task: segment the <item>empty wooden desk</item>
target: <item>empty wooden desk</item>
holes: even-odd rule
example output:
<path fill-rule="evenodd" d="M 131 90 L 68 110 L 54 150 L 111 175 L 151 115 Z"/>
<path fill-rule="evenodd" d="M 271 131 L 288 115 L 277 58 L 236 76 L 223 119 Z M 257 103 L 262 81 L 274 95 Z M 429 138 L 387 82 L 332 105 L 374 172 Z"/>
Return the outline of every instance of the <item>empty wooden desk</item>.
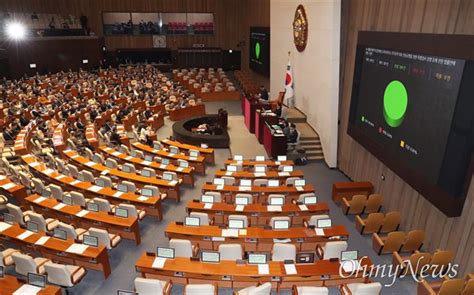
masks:
<path fill-rule="evenodd" d="M 224 203 L 213 203 L 211 208 L 206 208 L 206 204 L 198 201 L 189 201 L 186 208 L 187 212 L 201 212 L 209 214 L 210 217 L 214 219 L 215 224 L 221 225 L 227 223 L 228 215 L 243 215 L 247 216 L 251 226 L 261 226 L 268 225 L 271 218 L 278 216 L 289 216 L 291 225 L 298 225 L 302 226 L 304 219 L 308 220 L 312 215 L 329 214 L 329 208 L 326 203 L 320 203 L 309 205 L 285 204 L 281 207 L 281 211 L 272 211 L 268 209 L 268 206 L 256 203 L 243 206 L 241 211 L 236 209 L 240 207 L 240 206 Z"/>
<path fill-rule="evenodd" d="M 343 278 L 339 272 L 341 265 L 340 261 L 317 260 L 313 263 L 301 264 L 295 264 L 297 274 L 289 274 L 286 272 L 284 262 L 278 262 L 270 261 L 268 264 L 268 273 L 264 274 L 259 273 L 259 266 L 245 263 L 241 264 L 234 261 L 223 260 L 218 263 L 207 263 L 180 257 L 173 259 L 166 259 L 162 268 L 153 267 L 156 256 L 144 253 L 137 261 L 135 265 L 137 271 L 141 273 L 142 277 L 159 279 L 166 281 L 170 280 L 174 283 L 183 284 L 209 283 L 212 284 L 216 283 L 218 287 L 231 288 L 240 288 L 248 286 L 254 286 L 258 283 L 263 282 L 271 282 L 274 289 L 285 289 L 290 288 L 295 284 L 302 286 L 337 286 L 343 283 L 366 282 L 367 279 L 362 276 L 364 272 L 359 272 L 353 275 L 346 273 Z M 361 265 L 369 268 L 372 264 L 371 259 L 367 257 L 362 260 Z"/>
<path fill-rule="evenodd" d="M 125 193 L 118 191 L 111 187 L 100 187 L 92 183 L 80 181 L 69 176 L 62 174 L 55 170 L 49 168 L 43 163 L 39 162 L 35 156 L 31 155 L 26 155 L 22 157 L 22 159 L 36 175 L 50 183 L 54 183 L 68 190 L 73 190 L 81 192 L 85 194 L 85 196 L 106 198 L 111 204 L 130 203 L 134 205 L 139 209 L 145 210 L 148 215 L 159 217 L 160 221 L 162 218 L 161 201 L 166 195 L 147 197 L 138 195 L 134 192 L 129 192 Z"/>
<path fill-rule="evenodd" d="M 205 159 L 203 156 L 195 157 L 191 157 L 187 155 L 181 154 L 176 154 L 170 153 L 164 150 L 158 150 L 151 147 L 147 145 L 140 143 L 136 142 L 131 145 L 136 148 L 143 151 L 153 155 L 162 157 L 169 158 L 177 162 L 178 159 L 184 160 L 188 161 L 190 165 L 196 169 L 196 171 L 202 174 L 205 174 Z"/>
<path fill-rule="evenodd" d="M 134 165 L 138 165 L 140 167 L 150 168 L 153 169 L 160 175 L 165 171 L 174 172 L 177 174 L 180 179 L 182 179 L 184 184 L 188 184 L 194 187 L 194 179 L 193 174 L 194 168 L 192 167 L 182 168 L 184 167 L 178 167 L 170 164 L 168 165 L 163 165 L 157 162 L 153 161 L 147 161 L 143 159 L 131 156 L 127 154 L 119 152 L 118 150 L 105 146 L 100 146 L 99 149 L 100 151 L 108 156 L 117 159 L 121 163 L 130 163 Z"/>
<path fill-rule="evenodd" d="M 290 160 L 284 161 L 277 161 L 267 160 L 263 161 L 247 160 L 240 161 L 231 159 L 229 159 L 225 161 L 225 166 L 232 165 L 240 164 L 244 167 L 248 167 L 250 168 L 256 165 L 266 165 L 270 168 L 275 169 L 279 167 L 280 165 L 287 166 L 294 166 L 294 162 Z"/>
<path fill-rule="evenodd" d="M 127 239 L 134 240 L 138 246 L 141 241 L 138 218 L 129 216 L 128 218 L 117 217 L 113 213 L 103 212 L 105 211 L 94 212 L 85 210 L 77 205 L 69 205 L 59 202 L 55 199 L 46 199 L 36 194 L 27 197 L 26 200 L 35 211 L 49 217 L 58 219 L 68 224 L 73 224 L 79 227 L 86 229 L 93 227 L 105 229 L 110 233 L 114 233 L 119 234 L 122 238 Z"/>
<path fill-rule="evenodd" d="M 239 243 L 243 245 L 246 251 L 271 251 L 274 243 L 283 241 L 296 245 L 298 251 L 315 251 L 316 244 L 324 244 L 329 241 L 336 240 L 347 240 L 349 235 L 348 231 L 343 225 L 339 225 L 324 229 L 324 235 L 318 236 L 314 229 L 303 227 L 292 227 L 287 230 L 280 230 L 266 229 L 259 227 L 248 227 L 243 230 L 238 230 L 238 236 L 226 237 L 223 231 L 224 229 L 217 226 L 210 225 L 196 226 L 186 226 L 181 224 L 170 222 L 165 231 L 166 236 L 170 239 L 174 238 L 191 240 L 195 244 L 199 244 L 200 248 L 217 250 L 219 245 L 223 243 Z"/>
<path fill-rule="evenodd" d="M 180 181 L 174 181 L 176 180 L 169 181 L 165 180 L 155 177 L 147 177 L 139 175 L 135 173 L 130 173 L 124 172 L 118 169 L 109 168 L 102 164 L 93 162 L 91 160 L 81 156 L 75 151 L 71 150 L 65 150 L 63 154 L 70 159 L 83 169 L 88 170 L 92 172 L 97 176 L 102 175 L 108 175 L 117 177 L 121 179 L 134 182 L 137 186 L 142 187 L 146 185 L 150 185 L 157 186 L 161 192 L 165 192 L 170 198 L 174 198 L 178 202 L 180 201 L 180 197 L 179 188 Z"/>
<path fill-rule="evenodd" d="M 3 295 L 13 294 L 14 293 L 22 287 L 27 282 L 21 281 L 17 278 L 13 276 L 7 275 L 6 275 L 2 278 L 0 278 L 0 294 Z M 46 285 L 46 287 L 41 289 L 38 293 L 35 294 L 39 295 L 60 295 L 62 294 L 62 290 L 60 287 L 51 285 Z"/>
<path fill-rule="evenodd" d="M 168 146 L 172 145 L 177 147 L 180 149 L 187 150 L 187 151 L 191 150 L 195 150 L 199 151 L 201 155 L 205 157 L 207 162 L 211 164 L 215 164 L 214 148 L 205 148 L 193 145 L 182 143 L 175 140 L 166 139 L 162 139 L 164 140 L 161 140 L 162 143 Z"/>
<path fill-rule="evenodd" d="M 20 246 L 26 246 L 40 253 L 42 257 L 47 258 L 67 264 L 81 266 L 85 268 L 104 272 L 105 279 L 110 275 L 111 271 L 107 250 L 104 246 L 95 247 L 83 245 L 84 249 L 74 249 L 76 244 L 73 240 L 62 240 L 48 236 L 43 232 L 38 233 L 30 232 L 16 225 L 10 225 L 4 222 L 0 222 L 0 227 L 4 230 L 0 232 L 0 237 L 3 241 L 16 244 Z"/>
<path fill-rule="evenodd" d="M 351 201 L 353 195 L 359 194 L 368 195 L 373 193 L 374 188 L 372 182 L 363 181 L 365 182 L 337 182 L 333 184 L 332 197 L 333 201 L 337 203 L 341 202 L 343 197 Z"/>

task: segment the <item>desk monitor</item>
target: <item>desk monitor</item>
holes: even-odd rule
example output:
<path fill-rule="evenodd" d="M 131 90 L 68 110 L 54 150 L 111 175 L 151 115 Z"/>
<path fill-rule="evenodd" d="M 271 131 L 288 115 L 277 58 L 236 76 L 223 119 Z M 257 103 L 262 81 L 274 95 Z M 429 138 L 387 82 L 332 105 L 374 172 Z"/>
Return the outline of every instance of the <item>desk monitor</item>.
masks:
<path fill-rule="evenodd" d="M 152 197 L 153 195 L 153 190 L 148 188 L 142 188 L 141 191 L 141 195 L 147 197 Z"/>
<path fill-rule="evenodd" d="M 255 166 L 255 172 L 259 173 L 263 173 L 266 172 L 266 167 L 264 166 Z"/>
<path fill-rule="evenodd" d="M 83 238 L 83 244 L 86 245 L 94 247 L 98 247 L 98 237 L 93 236 L 89 235 L 84 235 Z"/>
<path fill-rule="evenodd" d="M 228 172 L 235 172 L 237 171 L 237 167 L 234 165 L 227 165 L 227 168 L 226 168 Z"/>
<path fill-rule="evenodd" d="M 178 161 L 179 163 L 179 167 L 184 168 L 188 168 L 189 166 L 189 162 L 185 161 Z"/>
<path fill-rule="evenodd" d="M 243 229 L 244 227 L 244 220 L 236 219 L 229 219 L 228 224 L 228 228 L 231 229 Z"/>
<path fill-rule="evenodd" d="M 243 161 L 243 155 L 234 155 L 233 159 L 236 161 Z"/>
<path fill-rule="evenodd" d="M 287 220 L 274 220 L 273 223 L 273 229 L 276 230 L 285 230 L 289 229 L 289 221 Z"/>
<path fill-rule="evenodd" d="M 105 187 L 106 186 L 105 184 L 105 180 L 100 178 L 98 178 L 95 183 L 97 183 L 95 184 L 101 187 Z"/>
<path fill-rule="evenodd" d="M 278 179 L 271 179 L 269 180 L 268 181 L 268 187 L 278 187 L 280 186 L 279 181 Z"/>
<path fill-rule="evenodd" d="M 58 239 L 65 240 L 67 240 L 67 234 L 65 230 L 62 230 L 58 228 L 55 228 L 53 234 L 54 237 Z"/>
<path fill-rule="evenodd" d="M 12 225 L 16 223 L 16 221 L 14 215 L 8 213 L 4 213 L 3 215 L 4 219 L 4 223 L 5 222 Z"/>
<path fill-rule="evenodd" d="M 136 157 L 137 157 L 137 152 L 135 150 L 131 150 L 129 154 L 131 155 L 129 156 Z"/>
<path fill-rule="evenodd" d="M 41 195 L 42 197 L 46 198 L 50 198 L 51 194 L 51 192 L 49 188 L 46 188 L 42 190 Z"/>
<path fill-rule="evenodd" d="M 265 156 L 256 156 L 255 160 L 258 161 L 265 161 Z"/>
<path fill-rule="evenodd" d="M 157 257 L 173 259 L 175 258 L 175 251 L 173 248 L 163 247 L 157 247 Z"/>
<path fill-rule="evenodd" d="M 219 252 L 211 251 L 202 251 L 201 254 L 201 261 L 204 262 L 219 263 L 220 261 L 220 256 Z"/>
<path fill-rule="evenodd" d="M 267 262 L 267 254 L 248 254 L 248 263 L 251 264 L 266 264 Z"/>
<path fill-rule="evenodd" d="M 271 205 L 275 205 L 282 206 L 284 204 L 285 200 L 285 198 L 283 197 L 273 197 L 269 198 L 269 204 Z"/>
<path fill-rule="evenodd" d="M 27 275 L 27 283 L 30 285 L 42 288 L 45 288 L 46 286 L 46 275 L 42 275 L 29 272 Z"/>
<path fill-rule="evenodd" d="M 153 144 L 153 148 L 159 150 L 163 147 L 162 146 L 161 143 L 157 142 L 154 142 Z"/>
<path fill-rule="evenodd" d="M 179 148 L 175 146 L 170 146 L 169 149 L 169 153 L 176 154 L 180 153 L 179 152 Z"/>
<path fill-rule="evenodd" d="M 124 218 L 128 218 L 128 210 L 124 208 L 116 208 L 115 211 L 115 216 Z"/>
<path fill-rule="evenodd" d="M 318 219 L 317 222 L 317 228 L 330 228 L 332 225 L 331 219 Z"/>
<path fill-rule="evenodd" d="M 132 168 L 128 165 L 123 165 L 122 167 L 122 171 L 128 173 L 130 173 L 131 169 Z"/>
<path fill-rule="evenodd" d="M 89 203 L 86 204 L 86 207 L 88 211 L 97 212 L 99 211 L 99 207 L 98 204 L 89 202 Z"/>
<path fill-rule="evenodd" d="M 252 186 L 252 181 L 249 179 L 241 179 L 240 182 L 240 186 Z"/>
<path fill-rule="evenodd" d="M 214 178 L 213 183 L 215 185 L 223 185 L 225 184 L 225 180 L 222 178 Z"/>
<path fill-rule="evenodd" d="M 39 227 L 38 223 L 32 222 L 33 221 L 28 221 L 26 224 L 27 230 L 38 233 L 39 231 Z"/>
<path fill-rule="evenodd" d="M 65 195 L 64 194 L 62 201 L 64 204 L 69 205 L 73 205 L 72 198 L 71 196 Z"/>
<path fill-rule="evenodd" d="M 297 179 L 296 181 L 295 179 L 294 186 L 298 186 L 302 187 L 306 185 L 305 180 L 306 179 Z"/>
<path fill-rule="evenodd" d="M 235 204 L 238 205 L 247 205 L 251 202 L 249 202 L 249 198 L 244 196 L 237 196 L 235 199 Z"/>
<path fill-rule="evenodd" d="M 189 157 L 197 158 L 199 155 L 199 151 L 191 150 L 189 152 Z"/>
<path fill-rule="evenodd" d="M 341 261 L 356 260 L 358 260 L 358 251 L 356 250 L 352 250 L 348 251 L 342 251 L 341 254 Z"/>
<path fill-rule="evenodd" d="M 214 203 L 214 196 L 210 195 L 205 195 L 205 194 L 201 196 L 201 202 L 206 203 Z"/>
<path fill-rule="evenodd" d="M 162 175 L 162 179 L 168 181 L 172 181 L 173 177 L 173 174 L 165 172 Z"/>
<path fill-rule="evenodd" d="M 293 172 L 293 166 L 283 166 L 283 172 Z"/>
<path fill-rule="evenodd" d="M 151 155 L 145 155 L 144 160 L 146 161 L 153 162 L 153 156 Z"/>
<path fill-rule="evenodd" d="M 0 266 L 0 278 L 3 278 L 5 274 L 4 271 L 4 267 L 2 266 Z"/>
<path fill-rule="evenodd" d="M 121 192 L 125 192 L 124 193 L 128 192 L 128 186 L 125 184 L 121 183 L 119 184 L 118 185 L 117 190 Z"/>
<path fill-rule="evenodd" d="M 303 200 L 303 203 L 306 205 L 317 204 L 317 197 L 313 195 L 314 196 L 305 196 Z"/>
<path fill-rule="evenodd" d="M 170 160 L 166 158 L 164 158 L 161 160 L 161 164 L 164 165 L 169 165 L 170 164 Z"/>
<path fill-rule="evenodd" d="M 141 171 L 141 175 L 145 177 L 150 177 L 152 176 L 152 172 L 147 169 L 142 169 Z"/>
<path fill-rule="evenodd" d="M 117 290 L 117 295 L 139 295 L 139 293 L 138 292 L 123 290 Z"/>
<path fill-rule="evenodd" d="M 281 162 L 286 161 L 287 161 L 287 156 L 285 155 L 280 155 L 277 157 L 277 161 Z"/>
<path fill-rule="evenodd" d="M 184 225 L 189 226 L 200 226 L 200 219 L 197 217 L 185 217 L 185 220 Z"/>

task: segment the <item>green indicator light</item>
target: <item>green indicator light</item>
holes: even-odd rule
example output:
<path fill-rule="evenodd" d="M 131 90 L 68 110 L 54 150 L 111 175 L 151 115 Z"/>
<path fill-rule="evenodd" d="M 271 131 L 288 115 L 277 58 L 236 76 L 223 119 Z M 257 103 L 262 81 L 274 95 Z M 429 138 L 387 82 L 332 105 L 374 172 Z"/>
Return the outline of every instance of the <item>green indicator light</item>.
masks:
<path fill-rule="evenodd" d="M 255 55 L 257 59 L 259 59 L 260 53 L 260 44 L 258 41 L 255 45 Z"/>
<path fill-rule="evenodd" d="M 365 123 L 365 117 L 363 115 L 361 119 L 363 123 L 364 121 Z"/>
<path fill-rule="evenodd" d="M 384 106 L 383 114 L 385 120 L 388 125 L 394 128 L 400 126 L 404 119 L 406 112 L 408 104 L 408 96 L 407 91 L 403 83 L 397 80 L 394 80 L 389 83 L 385 89 L 384 94 L 383 102 Z"/>

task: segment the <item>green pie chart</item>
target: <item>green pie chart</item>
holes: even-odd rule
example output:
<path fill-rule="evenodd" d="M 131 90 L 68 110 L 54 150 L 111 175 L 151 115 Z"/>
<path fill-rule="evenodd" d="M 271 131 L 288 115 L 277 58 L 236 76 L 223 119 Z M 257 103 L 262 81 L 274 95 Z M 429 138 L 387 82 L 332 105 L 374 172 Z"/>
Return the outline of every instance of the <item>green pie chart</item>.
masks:
<path fill-rule="evenodd" d="M 260 51 L 260 44 L 258 41 L 255 45 L 255 55 L 257 59 L 259 59 Z"/>
<path fill-rule="evenodd" d="M 399 127 L 403 121 L 405 116 L 408 104 L 408 94 L 406 88 L 402 82 L 397 80 L 392 80 L 386 87 L 384 93 L 383 102 L 384 108 L 383 113 L 386 123 L 390 126 L 394 128 Z"/>

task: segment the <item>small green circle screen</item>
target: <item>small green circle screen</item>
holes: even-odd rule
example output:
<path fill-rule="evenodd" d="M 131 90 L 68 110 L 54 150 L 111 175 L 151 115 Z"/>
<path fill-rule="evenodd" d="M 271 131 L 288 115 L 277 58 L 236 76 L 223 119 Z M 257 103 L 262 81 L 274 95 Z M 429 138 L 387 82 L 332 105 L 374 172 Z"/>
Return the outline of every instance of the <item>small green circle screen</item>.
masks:
<path fill-rule="evenodd" d="M 392 80 L 386 87 L 384 92 L 383 103 L 384 108 L 383 109 L 384 119 L 388 125 L 394 128 L 400 126 L 404 119 L 406 112 L 408 104 L 408 94 L 406 89 L 404 85 L 401 81 L 396 80 Z"/>

